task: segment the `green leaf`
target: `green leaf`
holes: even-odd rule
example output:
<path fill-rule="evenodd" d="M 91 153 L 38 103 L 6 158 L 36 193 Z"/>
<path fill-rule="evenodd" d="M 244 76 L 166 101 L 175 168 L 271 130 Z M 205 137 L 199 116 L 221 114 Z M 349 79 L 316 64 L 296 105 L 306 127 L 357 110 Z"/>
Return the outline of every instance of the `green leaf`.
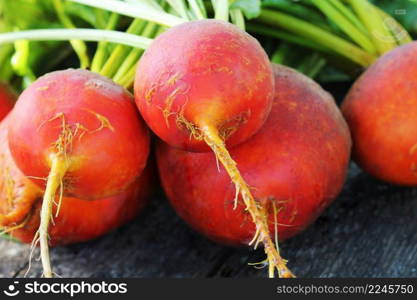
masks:
<path fill-rule="evenodd" d="M 64 3 L 65 9 L 66 14 L 67 14 L 72 18 L 77 18 L 96 28 L 103 28 L 103 24 L 100 23 L 100 20 L 97 19 L 97 11 L 101 10 L 100 9 L 94 8 L 89 6 L 83 5 L 76 3 L 68 1 Z M 107 19 L 110 14 L 108 11 L 104 11 L 102 10 L 99 12 L 102 14 L 104 19 Z"/>
<path fill-rule="evenodd" d="M 331 28 L 332 24 L 329 23 L 321 12 L 317 8 L 313 6 L 310 0 L 300 0 L 296 2 L 293 0 L 262 0 L 262 8 L 272 8 L 289 14 L 296 17 L 300 18 L 328 31 L 335 31 Z"/>
<path fill-rule="evenodd" d="M 5 29 L 8 31 L 16 29 L 39 28 L 48 24 L 55 19 L 54 13 L 52 7 L 49 6 L 50 2 L 49 0 L 12 0 L 14 1 L 6 0 L 0 0 L 0 10 L 3 17 Z"/>
<path fill-rule="evenodd" d="M 4 233 L 0 233 L 0 238 L 3 238 L 5 240 L 9 240 L 15 242 L 21 243 L 21 241 L 13 237 L 9 234 Z"/>
<path fill-rule="evenodd" d="M 25 77 L 30 81 L 34 81 L 36 78 L 31 68 L 29 61 L 29 55 L 30 51 L 29 42 L 25 40 L 23 40 L 15 42 L 15 52 L 11 59 L 11 63 L 13 68 L 18 75 Z"/>
<path fill-rule="evenodd" d="M 261 11 L 261 1 L 259 0 L 234 0 L 230 1 L 230 9 L 240 9 L 244 14 L 247 19 L 251 19 L 255 18 L 259 16 Z"/>
<path fill-rule="evenodd" d="M 0 81 L 9 81 L 13 74 L 13 70 L 11 65 L 10 58 L 14 50 L 13 45 L 2 45 L 2 47 L 0 47 Z"/>

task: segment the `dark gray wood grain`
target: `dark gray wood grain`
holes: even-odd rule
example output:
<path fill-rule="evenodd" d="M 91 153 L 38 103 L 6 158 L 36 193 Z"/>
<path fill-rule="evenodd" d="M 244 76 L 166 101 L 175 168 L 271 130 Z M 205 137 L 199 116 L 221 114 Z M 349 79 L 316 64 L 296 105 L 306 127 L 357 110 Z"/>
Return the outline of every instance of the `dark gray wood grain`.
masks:
<path fill-rule="evenodd" d="M 281 245 L 283 256 L 288 258 L 290 267 L 300 277 L 417 277 L 417 189 L 396 187 L 380 182 L 361 172 L 356 166 L 351 165 L 347 182 L 340 196 L 311 227 L 298 236 Z M 258 270 L 246 264 L 262 260 L 262 250 L 254 251 L 246 248 L 238 249 L 225 247 L 212 243 L 189 228 L 178 218 L 162 195 L 159 195 L 135 221 L 97 240 L 81 244 L 53 249 L 52 258 L 57 274 L 64 277 L 235 277 L 266 277 L 266 270 Z M 24 277 L 28 267 L 29 246 L 6 240 L 0 240 L 0 277 Z M 41 270 L 39 261 L 33 261 L 28 277 L 40 276 Z"/>

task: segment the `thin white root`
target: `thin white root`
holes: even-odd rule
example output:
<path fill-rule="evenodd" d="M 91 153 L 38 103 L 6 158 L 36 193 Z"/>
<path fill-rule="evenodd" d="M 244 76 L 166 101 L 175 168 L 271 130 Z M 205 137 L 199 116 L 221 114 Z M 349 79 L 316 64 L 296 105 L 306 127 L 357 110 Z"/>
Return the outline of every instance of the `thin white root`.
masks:
<path fill-rule="evenodd" d="M 33 255 L 37 245 L 39 241 L 39 231 L 36 232 L 31 244 L 29 256 L 28 267 L 24 275 L 26 278 L 29 273 L 31 268 Z"/>
<path fill-rule="evenodd" d="M 268 264 L 269 277 L 274 278 L 276 269 L 280 278 L 288 278 L 295 277 L 286 265 L 287 261 L 283 259 L 280 255 L 279 249 L 270 236 L 267 214 L 264 208 L 256 202 L 252 195 L 248 186 L 239 171 L 236 162 L 233 160 L 225 146 L 224 142 L 220 137 L 216 128 L 212 126 L 208 126 L 204 124 L 200 124 L 200 130 L 202 131 L 205 141 L 210 147 L 229 175 L 235 186 L 236 190 L 241 196 L 247 210 L 251 216 L 252 220 L 256 227 L 256 233 L 250 245 L 254 244 L 256 248 L 259 243 L 262 243 L 267 257 L 266 260 Z M 234 208 L 237 204 L 237 198 L 236 196 Z"/>
<path fill-rule="evenodd" d="M 52 159 L 51 168 L 48 179 L 43 199 L 40 216 L 40 225 L 38 231 L 39 235 L 41 258 L 43 269 L 43 273 L 45 278 L 52 278 L 53 274 L 50 260 L 49 249 L 49 237 L 48 235 L 49 225 L 52 218 L 52 210 L 56 192 L 62 184 L 62 180 L 68 168 L 66 160 L 62 155 L 55 155 Z"/>

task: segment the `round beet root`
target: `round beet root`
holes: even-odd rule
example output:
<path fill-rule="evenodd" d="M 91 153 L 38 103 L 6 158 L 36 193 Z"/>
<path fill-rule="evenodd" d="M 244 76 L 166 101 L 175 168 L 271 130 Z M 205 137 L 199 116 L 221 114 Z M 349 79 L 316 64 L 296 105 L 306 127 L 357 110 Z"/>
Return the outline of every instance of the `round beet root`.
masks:
<path fill-rule="evenodd" d="M 350 155 L 351 140 L 347 126 L 331 96 L 318 85 L 303 75 L 286 67 L 274 66 L 276 91 L 272 110 L 265 124 L 258 133 L 246 142 L 231 149 L 231 155 L 239 165 L 242 174 L 250 186 L 258 205 L 262 207 L 267 215 L 271 237 L 278 235 L 279 240 L 284 240 L 301 231 L 318 217 L 323 210 L 338 194 L 344 182 Z M 235 245 L 248 245 L 252 239 L 256 229 L 240 200 L 233 210 L 235 190 L 223 168 L 217 169 L 214 156 L 209 153 L 192 153 L 176 149 L 160 142 L 157 149 L 157 159 L 160 175 L 164 189 L 171 203 L 180 216 L 194 228 L 208 237 L 221 243 Z M 274 224 L 278 224 L 278 233 Z"/>
<path fill-rule="evenodd" d="M 351 130 L 353 141 L 353 158 L 363 169 L 374 176 L 390 183 L 413 186 L 417 185 L 417 67 L 417 42 L 413 42 L 397 48 L 379 58 L 372 66 L 367 69 L 351 88 L 342 105 L 342 110 Z"/>
<path fill-rule="evenodd" d="M 141 59 L 138 66 L 134 86 L 136 102 L 146 122 L 159 137 L 172 146 L 191 151 L 211 151 L 204 139 L 203 126 L 213 126 L 225 140 L 227 146 L 233 146 L 246 140 L 256 132 L 265 121 L 271 107 L 273 92 L 273 76 L 267 55 L 256 40 L 248 34 L 232 24 L 216 20 L 202 20 L 185 23 L 174 27 L 157 37 Z"/>
<path fill-rule="evenodd" d="M 58 202 L 62 202 L 62 196 L 91 200 L 109 197 L 124 191 L 139 177 L 145 166 L 149 151 L 149 133 L 137 111 L 132 96 L 123 88 L 103 76 L 84 70 L 65 70 L 51 73 L 39 78 L 21 94 L 10 116 L 8 139 L 11 154 L 17 165 L 24 175 L 30 178 L 44 190 L 39 229 L 39 238 L 45 277 L 52 277 L 52 272 L 49 260 L 48 239 L 48 229 L 53 210 L 53 203 L 58 190 L 60 198 Z"/>

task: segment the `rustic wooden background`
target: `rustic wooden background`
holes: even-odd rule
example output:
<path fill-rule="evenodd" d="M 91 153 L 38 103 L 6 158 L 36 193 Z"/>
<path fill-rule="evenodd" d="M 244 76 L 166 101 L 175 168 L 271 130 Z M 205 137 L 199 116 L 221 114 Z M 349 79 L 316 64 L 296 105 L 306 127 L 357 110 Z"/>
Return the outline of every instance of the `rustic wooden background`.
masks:
<path fill-rule="evenodd" d="M 380 182 L 361 172 L 353 163 L 349 170 L 348 180 L 341 195 L 309 229 L 291 240 L 281 245 L 283 256 L 289 259 L 289 265 L 298 277 L 417 277 L 417 189 L 396 187 Z M 97 240 L 81 244 L 53 249 L 52 258 L 55 271 L 62 277 L 246 277 L 266 277 L 266 269 L 259 270 L 247 264 L 262 260 L 262 251 L 224 247 L 211 242 L 193 231 L 181 220 L 175 214 L 161 193 L 154 199 L 137 220 Z M 12 241 L 0 240 L 0 277 L 24 277 L 28 267 L 29 247 Z M 39 261 L 34 261 L 27 277 L 41 276 L 41 267 Z"/>

